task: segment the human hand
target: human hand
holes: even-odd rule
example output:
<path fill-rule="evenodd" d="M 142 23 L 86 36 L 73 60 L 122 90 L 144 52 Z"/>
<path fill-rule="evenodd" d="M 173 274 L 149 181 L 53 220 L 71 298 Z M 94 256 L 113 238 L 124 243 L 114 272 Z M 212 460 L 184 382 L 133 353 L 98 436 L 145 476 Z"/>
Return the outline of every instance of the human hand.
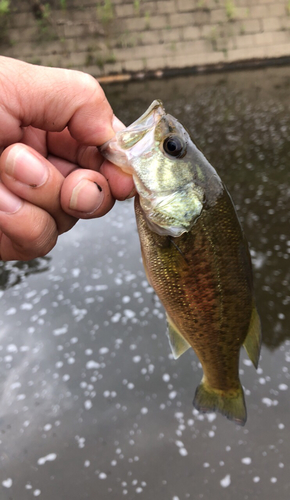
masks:
<path fill-rule="evenodd" d="M 134 194 L 133 179 L 108 161 L 104 161 L 96 147 L 102 144 L 113 137 L 116 130 L 122 127 L 121 121 L 115 118 L 103 91 L 95 79 L 84 73 L 68 70 L 40 67 L 0 56 L 0 260 L 27 260 L 44 255 L 52 249 L 60 234 L 72 228 L 79 218 L 92 218 L 102 216 L 111 209 L 116 199 L 123 200 Z"/>

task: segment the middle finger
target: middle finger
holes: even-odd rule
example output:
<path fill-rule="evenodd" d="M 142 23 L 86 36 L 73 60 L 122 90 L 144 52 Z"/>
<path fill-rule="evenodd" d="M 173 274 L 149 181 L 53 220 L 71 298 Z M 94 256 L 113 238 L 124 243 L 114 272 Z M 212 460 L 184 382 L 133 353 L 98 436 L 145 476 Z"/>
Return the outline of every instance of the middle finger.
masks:
<path fill-rule="evenodd" d="M 76 223 L 76 218 L 69 215 L 62 210 L 60 202 L 60 193 L 64 178 L 62 174 L 46 159 L 40 154 L 28 146 L 19 143 L 5 149 L 0 158 L 0 172 L 1 180 L 10 191 L 25 200 L 47 211 L 55 220 L 59 234 L 68 230 Z"/>
<path fill-rule="evenodd" d="M 71 136 L 67 128 L 60 132 L 49 132 L 47 135 L 47 143 L 48 153 L 72 163 L 76 164 L 80 167 L 93 170 L 98 171 L 104 160 L 102 156 L 99 152 L 96 146 L 90 146 L 79 143 Z"/>

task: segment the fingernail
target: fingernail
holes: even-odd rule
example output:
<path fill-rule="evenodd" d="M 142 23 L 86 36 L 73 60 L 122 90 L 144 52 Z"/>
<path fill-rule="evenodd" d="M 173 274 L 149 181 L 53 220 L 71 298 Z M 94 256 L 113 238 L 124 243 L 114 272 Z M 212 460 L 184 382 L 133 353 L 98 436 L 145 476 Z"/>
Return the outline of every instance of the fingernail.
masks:
<path fill-rule="evenodd" d="M 0 183 L 0 211 L 10 214 L 17 212 L 21 207 L 23 203 L 23 201 L 8 190 L 4 185 Z"/>
<path fill-rule="evenodd" d="M 9 151 L 6 159 L 5 168 L 6 173 L 14 178 L 14 179 L 32 187 L 38 187 L 45 183 L 48 177 L 48 170 L 45 164 L 37 157 L 32 154 L 21 146 L 16 146 Z"/>
<path fill-rule="evenodd" d="M 129 199 L 135 196 L 137 193 L 135 186 L 134 187 L 130 193 L 126 198 L 127 199 Z"/>
<path fill-rule="evenodd" d="M 124 124 L 114 115 L 113 117 L 112 126 L 115 132 L 119 131 L 120 130 L 124 130 L 122 129 L 126 128 Z"/>
<path fill-rule="evenodd" d="M 96 211 L 101 205 L 104 199 L 104 193 L 101 187 L 92 181 L 85 179 L 83 179 L 76 185 L 72 192 L 69 206 L 71 210 L 76 210 L 81 212 L 90 214 Z"/>

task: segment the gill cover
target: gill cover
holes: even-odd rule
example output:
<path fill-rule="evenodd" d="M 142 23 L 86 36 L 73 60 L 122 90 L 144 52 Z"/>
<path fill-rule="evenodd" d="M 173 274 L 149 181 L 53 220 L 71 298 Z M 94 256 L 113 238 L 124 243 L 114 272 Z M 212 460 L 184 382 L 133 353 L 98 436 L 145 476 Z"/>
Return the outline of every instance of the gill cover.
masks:
<path fill-rule="evenodd" d="M 141 117 L 125 129 L 117 132 L 115 137 L 100 147 L 101 154 L 128 173 L 133 175 L 135 186 L 140 198 L 140 204 L 151 230 L 161 235 L 168 235 L 177 237 L 190 230 L 192 226 L 201 213 L 204 201 L 204 190 L 202 186 L 196 183 L 193 174 L 193 165 L 192 158 L 188 158 L 188 145 L 194 146 L 187 132 L 179 122 L 170 115 L 166 114 L 161 101 L 155 100 Z"/>

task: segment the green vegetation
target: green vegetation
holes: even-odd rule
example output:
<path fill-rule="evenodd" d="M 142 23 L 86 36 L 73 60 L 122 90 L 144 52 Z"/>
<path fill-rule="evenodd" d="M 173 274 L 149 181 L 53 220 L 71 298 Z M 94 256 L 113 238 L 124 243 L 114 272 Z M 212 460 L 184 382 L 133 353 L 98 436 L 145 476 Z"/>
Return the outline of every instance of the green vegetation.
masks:
<path fill-rule="evenodd" d="M 286 8 L 288 16 L 289 14 L 290 16 L 290 0 L 288 0 Z"/>
<path fill-rule="evenodd" d="M 41 65 L 41 59 L 36 57 L 31 59 L 28 61 L 28 62 L 35 65 Z"/>
<path fill-rule="evenodd" d="M 118 36 L 116 40 L 115 47 L 120 48 L 136 47 L 138 44 L 142 42 L 142 34 L 138 34 L 138 36 L 135 34 L 131 33 L 126 30 L 125 32 Z"/>
<path fill-rule="evenodd" d="M 38 31 L 37 42 L 48 42 L 60 39 L 57 30 L 57 26 L 54 21 L 52 13 L 53 13 L 50 3 L 47 1 L 44 5 L 38 2 L 33 5 L 33 13 L 36 20 L 37 28 L 38 26 Z"/>
<path fill-rule="evenodd" d="M 94 57 L 90 50 L 89 51 L 89 47 L 88 50 L 85 62 L 85 66 L 87 66 L 88 67 L 93 65 L 94 63 Z"/>
<path fill-rule="evenodd" d="M 43 6 L 41 19 L 42 18 L 44 20 L 49 20 L 49 19 L 51 16 L 51 8 L 49 3 L 45 3 Z"/>
<path fill-rule="evenodd" d="M 6 16 L 10 11 L 10 0 L 0 0 L 0 16 Z"/>
<path fill-rule="evenodd" d="M 44 5 L 39 5 L 39 9 L 38 10 L 34 12 L 39 29 L 42 34 L 47 32 L 49 24 L 50 24 L 51 10 L 49 3 L 45 3 Z"/>
<path fill-rule="evenodd" d="M 9 44 L 10 42 L 7 29 L 8 17 L 9 12 L 10 14 L 10 0 L 0 0 L 0 43 L 2 43 Z"/>
<path fill-rule="evenodd" d="M 103 69 L 105 64 L 112 64 L 116 62 L 116 58 L 114 54 L 112 53 L 111 53 L 104 56 L 98 56 L 95 60 L 95 64 L 101 69 Z"/>
<path fill-rule="evenodd" d="M 150 13 L 151 12 L 147 11 L 145 13 L 145 28 L 149 30 L 150 28 Z"/>
<path fill-rule="evenodd" d="M 226 10 L 226 14 L 228 18 L 228 20 L 232 20 L 234 18 L 235 12 L 235 5 L 233 0 L 226 0 L 225 6 Z"/>
<path fill-rule="evenodd" d="M 215 26 L 213 27 L 212 27 L 210 32 L 207 38 L 211 42 L 213 50 L 216 51 L 217 51 L 217 37 L 218 39 L 217 27 Z"/>
<path fill-rule="evenodd" d="M 140 9 L 140 0 L 134 0 L 134 4 L 132 5 L 134 5 L 134 9 L 137 14 L 139 13 Z"/>
<path fill-rule="evenodd" d="M 111 22 L 112 21 L 114 17 L 114 13 L 112 4 L 111 0 L 103 0 L 103 2 L 99 5 L 97 5 L 97 15 L 102 24 L 107 24 Z"/>
<path fill-rule="evenodd" d="M 103 69 L 106 63 L 107 64 L 112 64 L 116 62 L 116 58 L 115 54 L 111 51 L 105 51 L 103 47 L 98 46 L 94 45 L 96 46 L 88 46 L 87 51 L 86 59 L 85 60 L 85 64 L 87 67 L 90 66 L 97 66 L 101 69 Z"/>

